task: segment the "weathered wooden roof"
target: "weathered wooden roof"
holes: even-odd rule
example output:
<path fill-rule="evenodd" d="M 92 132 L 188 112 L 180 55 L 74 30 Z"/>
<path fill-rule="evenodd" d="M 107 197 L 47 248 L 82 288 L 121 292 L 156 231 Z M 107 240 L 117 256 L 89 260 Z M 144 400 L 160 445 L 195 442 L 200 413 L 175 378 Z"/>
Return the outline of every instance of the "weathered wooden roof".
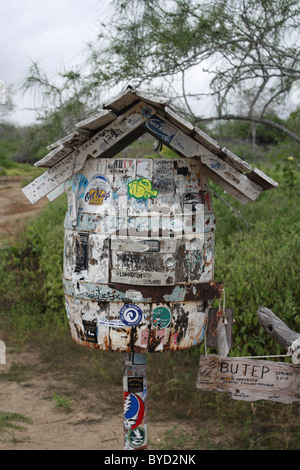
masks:
<path fill-rule="evenodd" d="M 147 131 L 182 157 L 200 159 L 205 166 L 209 177 L 242 203 L 255 200 L 262 191 L 276 187 L 277 183 L 262 172 L 220 145 L 203 131 L 178 115 L 168 104 L 165 100 L 143 92 L 129 85 L 126 89 L 117 96 L 103 103 L 98 113 L 78 123 L 74 132 L 48 146 L 49 154 L 34 164 L 38 167 L 49 168 L 46 172 L 23 189 L 24 194 L 33 203 L 52 192 L 67 181 L 82 168 L 88 158 L 104 157 L 109 158 L 114 156 Z"/>

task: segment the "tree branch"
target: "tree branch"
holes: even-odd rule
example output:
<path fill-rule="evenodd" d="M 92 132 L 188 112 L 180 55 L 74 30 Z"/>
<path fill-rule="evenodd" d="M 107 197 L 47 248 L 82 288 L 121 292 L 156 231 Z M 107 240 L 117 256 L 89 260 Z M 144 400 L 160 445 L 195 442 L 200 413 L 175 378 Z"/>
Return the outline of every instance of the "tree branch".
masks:
<path fill-rule="evenodd" d="M 300 144 L 300 137 L 282 125 L 270 120 L 262 118 L 251 117 L 231 115 L 220 115 L 222 116 L 218 116 L 206 118 L 198 118 L 196 119 L 200 122 L 206 122 L 218 120 L 242 120 L 246 121 L 259 123 L 267 125 L 273 127 L 287 135 L 298 143 Z"/>

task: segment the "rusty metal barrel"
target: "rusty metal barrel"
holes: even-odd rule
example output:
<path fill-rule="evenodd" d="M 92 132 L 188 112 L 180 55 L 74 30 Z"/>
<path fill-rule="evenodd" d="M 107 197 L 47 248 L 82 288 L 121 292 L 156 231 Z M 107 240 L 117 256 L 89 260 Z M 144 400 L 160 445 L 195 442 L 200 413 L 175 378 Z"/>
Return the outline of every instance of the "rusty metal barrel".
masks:
<path fill-rule="evenodd" d="M 102 158 L 88 160 L 80 173 L 74 176 L 68 194 L 69 203 L 64 225 L 65 229 L 63 277 L 66 307 L 72 338 L 83 346 L 107 350 L 138 353 L 159 352 L 189 348 L 201 342 L 205 332 L 208 310 L 213 299 L 220 297 L 221 283 L 213 283 L 215 221 L 207 180 L 200 161 L 190 159 L 136 158 Z"/>

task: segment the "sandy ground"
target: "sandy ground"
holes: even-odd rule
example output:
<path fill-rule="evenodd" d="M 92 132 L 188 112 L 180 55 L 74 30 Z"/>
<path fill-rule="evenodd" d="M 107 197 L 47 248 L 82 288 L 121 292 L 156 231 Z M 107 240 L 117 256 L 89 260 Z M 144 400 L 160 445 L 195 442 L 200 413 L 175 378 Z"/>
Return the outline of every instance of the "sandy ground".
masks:
<path fill-rule="evenodd" d="M 63 407 L 56 407 L 57 402 L 54 398 L 53 391 L 61 389 L 63 380 L 39 369 L 39 357 L 28 349 L 17 355 L 8 352 L 5 365 L 0 365 L 0 412 L 18 413 L 27 418 L 29 422 L 10 421 L 23 428 L 19 430 L 10 428 L 0 434 L 0 450 L 123 450 L 123 419 L 122 410 L 114 410 L 106 406 L 105 396 L 95 397 L 93 392 L 85 391 L 85 400 L 79 399 L 75 388 L 73 396 L 70 400 L 71 406 L 71 412 Z M 9 373 L 12 362 L 20 366 L 29 364 L 37 367 L 36 373 L 27 380 L 19 382 L 2 379 L 1 375 Z M 160 441 L 164 432 L 173 427 L 177 423 L 148 422 L 148 449 L 155 448 L 155 443 Z M 98 400 L 99 405 L 93 409 L 90 404 Z M 122 387 L 120 383 L 120 404 L 122 400 Z M 119 393 L 115 389 L 112 393 Z"/>

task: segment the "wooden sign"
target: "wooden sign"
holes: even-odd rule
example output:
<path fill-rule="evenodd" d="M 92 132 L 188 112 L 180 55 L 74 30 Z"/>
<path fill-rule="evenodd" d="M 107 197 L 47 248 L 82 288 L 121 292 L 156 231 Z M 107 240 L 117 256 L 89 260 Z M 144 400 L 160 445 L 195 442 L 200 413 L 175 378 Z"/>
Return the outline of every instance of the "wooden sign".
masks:
<path fill-rule="evenodd" d="M 177 127 L 178 123 L 177 121 L 175 126 L 170 123 L 170 122 L 163 118 L 158 114 L 156 114 L 147 121 L 144 124 L 148 131 L 176 152 L 188 158 L 194 157 L 195 156 L 204 155 L 208 158 L 214 156 L 211 152 L 196 141 L 183 132 Z M 181 120 L 181 127 L 183 127 Z"/>
<path fill-rule="evenodd" d="M 201 161 L 210 169 L 228 183 L 234 186 L 235 188 L 252 201 L 255 201 L 259 195 L 262 189 L 261 187 L 234 168 L 218 157 L 214 155 L 212 156 L 207 156 L 203 155 L 205 156 L 201 156 Z"/>
<path fill-rule="evenodd" d="M 241 192 L 232 184 L 230 184 L 226 181 L 218 174 L 207 167 L 204 167 L 204 170 L 207 177 L 213 181 L 222 188 L 229 194 L 233 197 L 240 203 L 244 205 L 252 201 L 251 200 L 251 199 Z"/>
<path fill-rule="evenodd" d="M 300 403 L 300 366 L 287 363 L 264 360 L 249 359 L 236 357 L 232 358 L 220 359 L 216 356 L 200 356 L 199 369 L 196 388 L 203 390 L 228 392 L 234 400 L 252 401 L 263 400 L 280 402 L 285 404 Z"/>

